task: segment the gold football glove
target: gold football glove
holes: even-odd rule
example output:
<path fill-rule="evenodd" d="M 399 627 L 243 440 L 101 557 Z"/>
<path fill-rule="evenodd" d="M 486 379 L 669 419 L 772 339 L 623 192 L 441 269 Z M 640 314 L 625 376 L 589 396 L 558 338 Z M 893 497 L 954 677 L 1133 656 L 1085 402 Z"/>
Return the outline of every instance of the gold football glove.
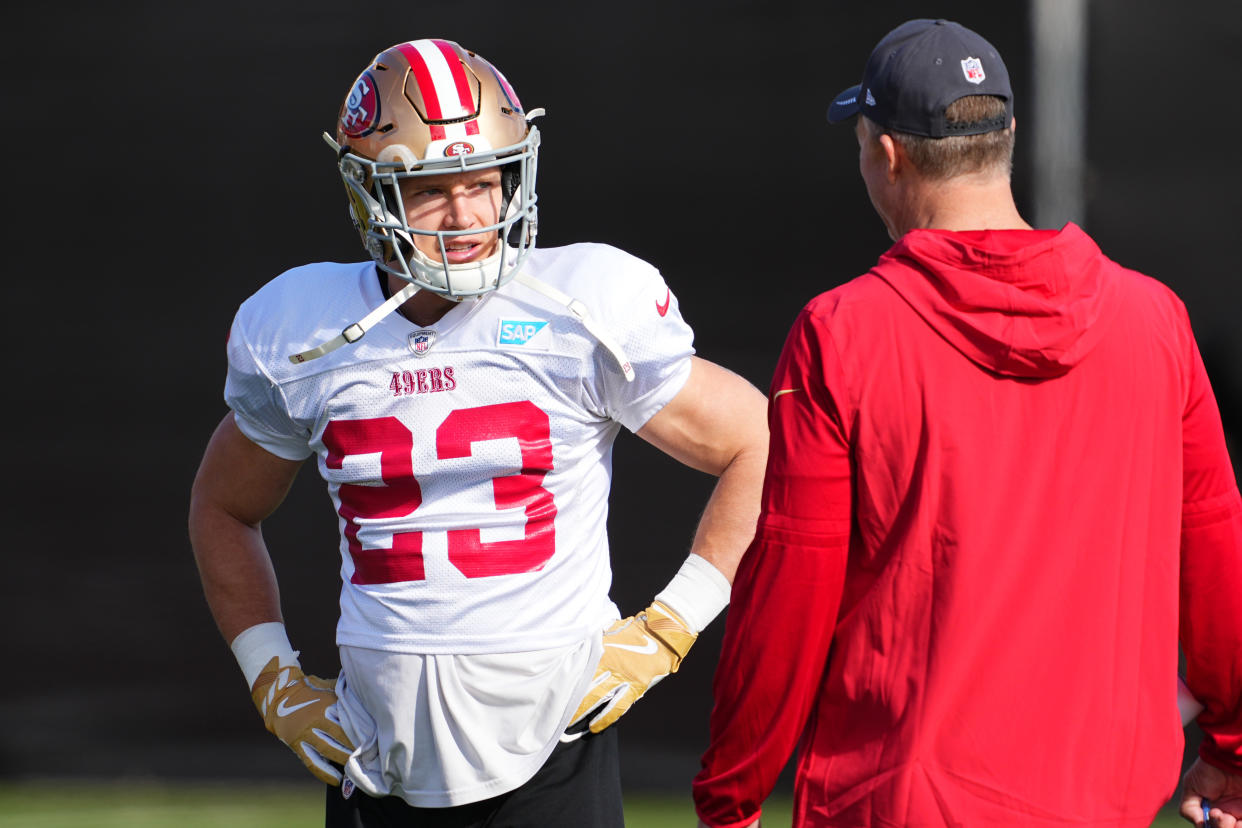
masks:
<path fill-rule="evenodd" d="M 330 681 L 313 676 L 306 676 L 297 665 L 280 667 L 275 656 L 263 668 L 252 689 L 252 698 L 264 721 L 267 729 L 293 750 L 314 776 L 329 785 L 340 786 L 342 778 L 340 771 L 330 763 L 344 765 L 354 749 L 342 728 L 334 706 L 337 702 L 335 679 Z"/>
<path fill-rule="evenodd" d="M 641 614 L 615 622 L 603 635 L 603 652 L 592 683 L 574 715 L 571 726 L 590 716 L 588 725 L 591 733 L 599 733 L 620 718 L 651 687 L 670 673 L 676 672 L 682 660 L 697 637 L 671 610 L 656 601 Z"/>

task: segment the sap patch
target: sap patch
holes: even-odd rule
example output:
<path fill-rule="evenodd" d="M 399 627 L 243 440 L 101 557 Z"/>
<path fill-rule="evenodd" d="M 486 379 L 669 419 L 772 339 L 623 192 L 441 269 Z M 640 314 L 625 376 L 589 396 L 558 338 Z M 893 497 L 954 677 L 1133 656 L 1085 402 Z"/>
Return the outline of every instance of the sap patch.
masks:
<path fill-rule="evenodd" d="M 548 336 L 538 337 L 539 333 L 548 325 L 547 320 L 521 320 L 503 319 L 499 321 L 497 340 L 497 345 L 502 345 L 537 348 L 542 350 L 547 348 Z M 537 336 L 538 340 L 532 344 Z"/>

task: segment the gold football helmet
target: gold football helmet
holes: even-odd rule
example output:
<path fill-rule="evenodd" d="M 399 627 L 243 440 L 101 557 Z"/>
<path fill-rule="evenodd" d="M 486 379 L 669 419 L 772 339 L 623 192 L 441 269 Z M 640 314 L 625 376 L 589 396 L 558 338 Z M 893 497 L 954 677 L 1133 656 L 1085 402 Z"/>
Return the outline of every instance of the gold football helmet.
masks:
<path fill-rule="evenodd" d="M 396 44 L 377 55 L 352 86 L 339 112 L 335 137 L 323 135 L 337 153 L 339 170 L 349 196 L 350 213 L 367 251 L 382 271 L 398 276 L 408 283 L 367 315 L 319 345 L 288 356 L 294 365 L 317 359 L 358 340 L 421 288 L 455 300 L 487 293 L 513 279 L 563 306 L 612 354 L 627 381 L 634 380 L 635 371 L 619 342 L 595 319 L 585 304 L 528 274 L 518 272 L 535 241 L 537 226 L 535 181 L 539 143 L 539 130 L 531 123 L 543 110 L 524 111 L 511 85 L 491 63 L 449 40 L 427 39 Z M 492 168 L 501 169 L 501 205 L 495 224 L 461 230 L 419 230 L 408 225 L 400 185 L 403 179 Z M 499 242 L 493 255 L 479 262 L 450 263 L 447 248 L 454 237 L 495 232 Z M 414 241 L 416 236 L 435 238 L 441 255 L 438 262 L 420 251 Z"/>
<path fill-rule="evenodd" d="M 525 113 L 511 85 L 491 63 L 449 40 L 427 39 L 397 44 L 379 53 L 357 79 L 340 108 L 335 138 L 324 136 L 337 150 L 339 171 L 348 192 L 351 216 L 366 249 L 379 268 L 424 289 L 455 299 L 491 292 L 514 276 L 535 242 L 537 217 L 535 185 L 539 135 L 531 120 L 543 111 Z M 408 225 L 399 185 L 402 179 L 500 166 L 502 197 L 499 219 L 494 225 L 466 230 L 418 230 Z M 445 249 L 454 236 L 496 231 L 501 241 L 493 255 L 480 262 L 449 264 Z M 413 241 L 415 235 L 436 237 L 442 257 L 439 262 L 419 251 Z"/>

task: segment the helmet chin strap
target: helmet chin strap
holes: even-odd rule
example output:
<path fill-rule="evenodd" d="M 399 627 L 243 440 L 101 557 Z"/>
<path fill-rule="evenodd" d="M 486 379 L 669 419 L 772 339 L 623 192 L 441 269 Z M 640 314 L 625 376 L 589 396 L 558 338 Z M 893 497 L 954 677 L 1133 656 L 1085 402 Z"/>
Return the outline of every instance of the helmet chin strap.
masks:
<path fill-rule="evenodd" d="M 615 359 L 627 382 L 634 381 L 635 373 L 622 346 L 590 313 L 585 304 L 535 277 L 519 272 L 513 280 L 564 306 Z M 416 293 L 420 288 L 413 283 L 409 283 L 379 306 L 357 322 L 347 327 L 335 337 L 315 347 L 288 357 L 292 363 L 298 364 L 314 360 L 343 346 L 361 339 L 365 333 Z"/>
<path fill-rule="evenodd" d="M 619 341 L 594 318 L 585 304 L 543 281 L 520 271 L 513 276 L 513 280 L 564 306 L 614 358 L 628 383 L 634 380 L 635 372 Z M 316 359 L 358 339 L 422 288 L 410 282 L 359 321 L 347 327 L 335 337 L 315 347 L 289 357 L 291 363 L 298 364 Z M 503 264 L 504 244 L 489 257 L 480 261 L 455 265 L 432 260 L 411 244 L 413 258 L 426 267 L 447 268 L 450 280 L 452 272 L 481 271 L 483 276 L 495 279 Z M 438 294 L 454 301 L 461 301 L 461 296 Z"/>
<path fill-rule="evenodd" d="M 586 329 L 615 359 L 627 382 L 633 382 L 635 373 L 620 343 L 598 322 L 592 317 L 586 305 L 552 286 L 532 276 L 520 272 L 514 276 L 513 280 L 549 298 L 566 307 Z"/>
<path fill-rule="evenodd" d="M 409 283 L 360 320 L 343 329 L 341 333 L 320 345 L 289 357 L 292 363 L 297 364 L 316 359 L 347 344 L 361 339 L 367 331 L 420 290 L 416 284 Z"/>
<path fill-rule="evenodd" d="M 361 319 L 345 328 L 335 337 L 315 347 L 288 357 L 292 363 L 299 364 L 321 357 L 345 345 L 361 339 L 365 333 L 381 321 L 422 288 L 413 282 L 408 282 L 403 288 Z M 451 273 L 479 272 L 481 277 L 495 279 L 503 264 L 503 255 L 500 249 L 488 257 L 477 262 L 454 264 L 435 261 L 421 252 L 403 231 L 397 231 L 412 252 L 411 258 L 426 267 L 447 270 L 446 279 L 450 280 L 449 290 L 451 290 Z M 445 294 L 434 291 L 445 298 L 459 302 L 465 297 L 459 295 Z M 443 253 L 443 241 L 441 247 Z"/>

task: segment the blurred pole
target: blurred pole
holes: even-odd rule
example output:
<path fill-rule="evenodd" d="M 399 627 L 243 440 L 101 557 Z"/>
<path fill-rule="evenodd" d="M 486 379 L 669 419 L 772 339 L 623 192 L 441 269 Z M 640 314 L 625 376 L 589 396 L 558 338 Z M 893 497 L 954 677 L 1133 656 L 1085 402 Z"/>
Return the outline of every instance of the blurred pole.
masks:
<path fill-rule="evenodd" d="M 1086 204 L 1086 178 L 1087 0 L 1030 0 L 1030 25 L 1032 41 L 1032 84 L 1033 108 L 1025 142 L 1033 150 L 1033 206 L 1035 227 L 1059 228 L 1070 220 L 1082 226 L 1085 220 Z"/>

